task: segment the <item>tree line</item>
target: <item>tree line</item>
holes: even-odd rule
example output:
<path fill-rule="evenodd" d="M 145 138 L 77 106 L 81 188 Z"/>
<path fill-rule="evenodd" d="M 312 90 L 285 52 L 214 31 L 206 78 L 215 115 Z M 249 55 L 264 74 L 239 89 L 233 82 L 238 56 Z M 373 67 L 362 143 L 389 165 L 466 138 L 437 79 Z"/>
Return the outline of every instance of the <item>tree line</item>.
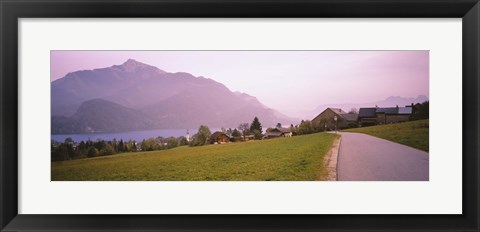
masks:
<path fill-rule="evenodd" d="M 125 141 L 113 139 L 112 141 L 99 140 L 95 141 L 81 141 L 80 143 L 76 143 L 70 138 L 66 138 L 64 142 L 51 141 L 51 161 L 60 161 L 78 159 L 112 155 L 119 153 L 145 151 L 163 150 L 189 144 L 184 136 L 178 138 L 172 137 L 165 138 L 161 137 L 145 139 L 138 143 L 134 140 Z"/>
<path fill-rule="evenodd" d="M 64 142 L 51 141 L 51 161 L 59 161 L 105 156 L 121 153 L 130 152 L 164 150 L 186 145 L 195 146 L 202 146 L 210 143 L 211 132 L 208 126 L 202 125 L 198 128 L 198 133 L 194 134 L 189 142 L 185 136 L 177 137 L 179 138 L 171 137 L 166 138 L 161 137 L 145 139 L 138 143 L 134 140 L 124 141 L 122 140 L 118 141 L 114 139 L 111 141 L 100 140 L 96 141 L 82 141 L 77 144 L 70 138 L 66 138 Z M 231 137 L 236 137 L 254 135 L 256 139 L 261 139 L 263 135 L 261 123 L 256 116 L 250 125 L 247 123 L 240 124 L 238 128 L 227 130 L 221 129 Z"/>

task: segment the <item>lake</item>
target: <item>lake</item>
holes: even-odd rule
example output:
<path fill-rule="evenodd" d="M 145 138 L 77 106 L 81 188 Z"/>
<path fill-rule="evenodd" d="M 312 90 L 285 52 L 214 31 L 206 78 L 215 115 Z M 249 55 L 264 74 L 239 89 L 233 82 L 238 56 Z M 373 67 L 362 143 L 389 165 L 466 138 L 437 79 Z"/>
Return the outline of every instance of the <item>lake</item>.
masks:
<path fill-rule="evenodd" d="M 107 133 L 96 133 L 74 134 L 52 134 L 51 139 L 59 142 L 63 142 L 67 138 L 72 138 L 76 142 L 92 140 L 91 141 L 99 140 L 103 140 L 110 141 L 114 139 L 118 140 L 123 139 L 124 141 L 133 140 L 137 141 L 141 141 L 144 139 L 160 137 L 176 137 L 185 136 L 187 131 L 186 129 L 159 129 L 157 130 L 131 131 L 129 132 Z M 197 133 L 198 129 L 191 130 L 190 128 L 189 132 L 190 136 Z M 211 130 L 212 133 L 217 130 Z"/>

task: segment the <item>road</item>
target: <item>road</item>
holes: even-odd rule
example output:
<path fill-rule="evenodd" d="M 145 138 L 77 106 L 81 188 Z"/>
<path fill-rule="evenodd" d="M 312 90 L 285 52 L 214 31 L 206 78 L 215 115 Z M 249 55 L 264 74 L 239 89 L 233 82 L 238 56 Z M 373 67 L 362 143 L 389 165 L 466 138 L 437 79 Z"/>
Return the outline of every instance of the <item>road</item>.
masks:
<path fill-rule="evenodd" d="M 341 136 L 341 141 L 337 167 L 338 181 L 429 181 L 429 153 L 403 145 L 360 133 L 354 133 L 340 132 Z"/>

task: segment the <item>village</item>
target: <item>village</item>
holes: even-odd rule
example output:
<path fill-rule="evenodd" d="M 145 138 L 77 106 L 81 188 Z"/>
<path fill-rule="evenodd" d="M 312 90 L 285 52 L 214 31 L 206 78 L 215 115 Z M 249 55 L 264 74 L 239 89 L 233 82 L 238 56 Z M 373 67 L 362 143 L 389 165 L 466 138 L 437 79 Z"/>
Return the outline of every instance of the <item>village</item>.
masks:
<path fill-rule="evenodd" d="M 406 122 L 421 119 L 425 117 L 415 116 L 416 109 L 422 108 L 422 104 L 413 104 L 402 107 L 397 106 L 393 107 L 374 107 L 360 108 L 359 110 L 351 109 L 348 113 L 339 108 L 328 108 L 323 111 L 317 116 L 311 120 L 302 121 L 299 125 L 290 125 L 290 127 L 282 127 L 281 123 L 274 128 L 268 128 L 261 138 L 264 139 L 270 139 L 282 137 L 288 137 L 324 131 L 333 131 L 351 128 L 371 126 Z M 209 140 L 211 144 L 221 144 L 230 142 L 245 141 L 255 140 L 255 136 L 250 134 L 243 136 L 233 135 L 227 131 L 216 131 L 211 136 Z"/>
<path fill-rule="evenodd" d="M 209 144 L 222 144 L 238 142 L 246 142 L 296 136 L 328 131 L 336 131 L 345 129 L 399 123 L 427 118 L 428 116 L 423 115 L 427 106 L 428 108 L 428 102 L 420 103 L 403 106 L 385 107 L 369 107 L 359 108 L 358 111 L 354 108 L 347 112 L 339 108 L 327 108 L 311 120 L 303 120 L 297 125 L 292 124 L 288 127 L 283 127 L 280 122 L 273 128 L 267 128 L 264 134 L 259 118 L 255 117 L 251 124 L 246 123 L 240 124 L 238 128 L 221 129 L 212 133 L 207 126 L 202 125 L 196 134 L 190 135 L 187 129 L 186 134 L 177 138 L 173 137 L 163 138 L 165 137 L 150 138 L 139 141 L 130 140 L 128 141 L 118 140 L 108 141 L 75 141 L 67 138 L 64 142 L 52 141 L 52 161 L 58 161 L 111 155 L 124 152 L 135 152 L 161 150 L 171 149 L 180 146 L 201 146 Z"/>

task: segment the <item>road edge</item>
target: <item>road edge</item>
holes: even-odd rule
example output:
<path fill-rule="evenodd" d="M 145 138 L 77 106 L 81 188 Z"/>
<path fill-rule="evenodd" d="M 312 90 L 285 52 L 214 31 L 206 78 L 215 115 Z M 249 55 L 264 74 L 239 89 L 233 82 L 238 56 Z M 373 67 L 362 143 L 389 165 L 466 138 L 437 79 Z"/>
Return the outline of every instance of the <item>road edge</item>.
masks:
<path fill-rule="evenodd" d="M 332 147 L 327 153 L 325 157 L 325 162 L 328 173 L 328 178 L 327 176 L 326 181 L 337 181 L 337 165 L 341 140 L 341 135 L 336 139 L 334 141 Z"/>

